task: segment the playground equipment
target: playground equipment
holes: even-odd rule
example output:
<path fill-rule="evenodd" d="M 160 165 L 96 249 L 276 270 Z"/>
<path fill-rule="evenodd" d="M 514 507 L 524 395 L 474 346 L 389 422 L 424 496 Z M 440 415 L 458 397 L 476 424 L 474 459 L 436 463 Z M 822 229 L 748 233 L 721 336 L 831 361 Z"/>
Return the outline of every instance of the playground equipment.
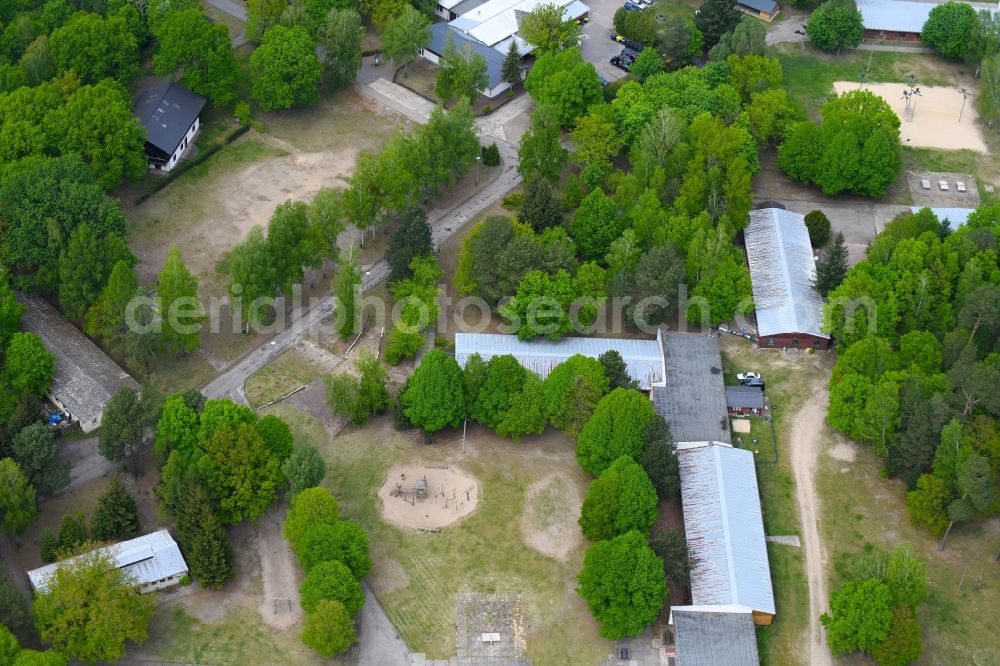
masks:
<path fill-rule="evenodd" d="M 423 501 L 426 497 L 427 493 L 427 481 L 426 476 L 416 480 L 416 486 L 403 486 L 400 482 L 396 482 L 394 489 L 390 491 L 390 495 L 394 497 L 399 497 L 405 500 L 410 499 L 411 503 L 415 500 Z"/>

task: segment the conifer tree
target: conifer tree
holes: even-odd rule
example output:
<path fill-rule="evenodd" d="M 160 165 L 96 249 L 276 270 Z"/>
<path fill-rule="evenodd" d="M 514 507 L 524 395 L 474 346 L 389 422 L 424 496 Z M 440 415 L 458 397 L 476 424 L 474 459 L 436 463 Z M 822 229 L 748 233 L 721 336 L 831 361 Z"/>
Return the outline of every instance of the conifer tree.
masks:
<path fill-rule="evenodd" d="M 116 475 L 112 479 L 104 494 L 99 498 L 98 507 L 93 517 L 92 528 L 94 538 L 101 541 L 121 540 L 135 537 L 139 530 L 139 519 L 136 501 L 126 488 L 120 477 Z"/>
<path fill-rule="evenodd" d="M 204 587 L 217 589 L 233 575 L 233 553 L 228 536 L 215 511 L 208 493 L 199 482 L 187 484 L 186 491 L 180 501 L 177 514 L 178 537 L 192 576 Z"/>
<path fill-rule="evenodd" d="M 833 245 L 827 253 L 817 264 L 817 275 L 815 287 L 820 294 L 825 296 L 842 282 L 847 272 L 848 266 L 848 253 L 842 232 L 836 234 Z"/>
<path fill-rule="evenodd" d="M 164 342 L 176 351 L 187 353 L 196 351 L 200 345 L 200 330 L 204 315 L 200 304 L 197 300 L 198 286 L 198 278 L 187 269 L 176 246 L 171 246 L 164 267 L 159 276 L 160 316 L 162 320 L 162 329 L 161 336 Z"/>
<path fill-rule="evenodd" d="M 522 56 L 519 51 L 517 40 L 511 40 L 511 42 L 504 60 L 501 71 L 502 80 L 510 84 L 511 88 L 509 92 L 512 95 L 517 84 L 521 82 L 523 69 L 522 60 Z"/>

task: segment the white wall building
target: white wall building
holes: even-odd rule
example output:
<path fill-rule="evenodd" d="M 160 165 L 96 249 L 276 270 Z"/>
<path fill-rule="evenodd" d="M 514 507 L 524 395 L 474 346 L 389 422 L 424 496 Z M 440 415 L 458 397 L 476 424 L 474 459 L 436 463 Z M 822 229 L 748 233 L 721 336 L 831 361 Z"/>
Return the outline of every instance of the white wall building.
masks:
<path fill-rule="evenodd" d="M 191 143 L 200 126 L 200 114 L 206 103 L 205 99 L 175 83 L 168 82 L 143 92 L 137 97 L 134 109 L 134 113 L 147 132 L 145 148 L 150 170 L 168 172 L 175 167 L 180 158 Z"/>

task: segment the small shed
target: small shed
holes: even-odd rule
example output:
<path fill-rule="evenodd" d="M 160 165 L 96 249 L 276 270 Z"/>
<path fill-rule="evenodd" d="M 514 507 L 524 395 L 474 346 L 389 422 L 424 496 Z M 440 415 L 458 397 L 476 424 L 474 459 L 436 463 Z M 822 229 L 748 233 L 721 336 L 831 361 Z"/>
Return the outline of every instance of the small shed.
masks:
<path fill-rule="evenodd" d="M 173 82 L 167 82 L 142 92 L 137 96 L 134 107 L 134 113 L 148 133 L 145 146 L 149 170 L 168 172 L 175 167 L 181 156 L 191 143 L 200 126 L 200 115 L 206 103 L 204 98 Z"/>
<path fill-rule="evenodd" d="M 100 426 L 103 410 L 114 394 L 123 387 L 139 390 L 139 384 L 96 345 L 43 298 L 35 294 L 21 293 L 16 298 L 26 307 L 21 321 L 24 330 L 37 334 L 45 347 L 56 358 L 56 366 L 48 397 L 61 411 L 68 411 L 73 419 L 79 422 L 84 433 L 89 433 Z"/>
<path fill-rule="evenodd" d="M 770 23 L 780 10 L 777 0 L 737 0 L 737 7 L 746 13 Z"/>
<path fill-rule="evenodd" d="M 761 415 L 767 410 L 764 392 L 760 388 L 751 386 L 726 386 L 725 391 L 728 413 L 735 415 Z"/>
<path fill-rule="evenodd" d="M 109 558 L 114 568 L 121 569 L 127 573 L 142 593 L 152 592 L 179 583 L 182 577 L 188 573 L 188 568 L 179 547 L 167 530 L 164 529 L 129 540 L 117 543 L 27 572 L 32 588 L 35 592 L 46 592 L 52 578 L 60 567 L 72 564 L 97 552 Z"/>

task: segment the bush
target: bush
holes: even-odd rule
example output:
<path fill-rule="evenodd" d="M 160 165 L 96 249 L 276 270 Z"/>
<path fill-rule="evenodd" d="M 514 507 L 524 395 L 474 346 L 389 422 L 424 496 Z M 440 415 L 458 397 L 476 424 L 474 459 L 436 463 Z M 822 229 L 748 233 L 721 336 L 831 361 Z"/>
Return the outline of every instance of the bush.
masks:
<path fill-rule="evenodd" d="M 242 125 L 249 125 L 251 118 L 251 111 L 248 103 L 244 101 L 236 104 L 234 112 L 234 115 L 237 121 Z"/>
<path fill-rule="evenodd" d="M 814 210 L 805 215 L 805 224 L 808 230 L 811 243 L 813 247 L 818 248 L 824 246 L 829 241 L 831 229 L 831 223 L 825 214 L 819 210 Z"/>
<path fill-rule="evenodd" d="M 59 538 L 50 529 L 45 529 L 42 535 L 40 545 L 40 551 L 42 562 L 53 562 L 57 559 L 57 555 L 60 545 Z"/>
<path fill-rule="evenodd" d="M 485 166 L 500 166 L 500 153 L 495 142 L 488 146 L 482 147 L 482 161 Z"/>
<path fill-rule="evenodd" d="M 319 603 L 315 611 L 306 617 L 301 637 L 304 644 L 314 650 L 322 656 L 328 658 L 345 651 L 355 642 L 356 638 L 353 620 L 342 604 L 336 601 L 324 600 Z"/>
<path fill-rule="evenodd" d="M 302 608 L 308 613 L 313 613 L 321 602 L 325 600 L 332 600 L 340 602 L 350 614 L 356 613 L 364 605 L 364 596 L 359 582 L 342 562 L 335 560 L 318 563 L 312 568 L 300 587 L 301 603 Z"/>
<path fill-rule="evenodd" d="M 519 213 L 524 204 L 525 196 L 524 192 L 513 192 L 504 196 L 501 204 L 504 209 L 514 213 Z"/>

